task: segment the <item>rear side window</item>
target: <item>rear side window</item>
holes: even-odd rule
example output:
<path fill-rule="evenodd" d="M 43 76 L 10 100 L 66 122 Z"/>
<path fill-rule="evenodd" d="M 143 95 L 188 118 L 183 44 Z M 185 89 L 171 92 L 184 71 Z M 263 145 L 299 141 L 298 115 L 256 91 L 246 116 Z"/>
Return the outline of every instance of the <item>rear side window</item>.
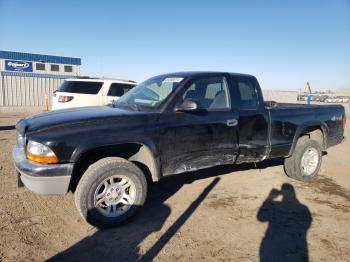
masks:
<path fill-rule="evenodd" d="M 97 94 L 100 90 L 103 84 L 102 82 L 93 82 L 75 81 L 66 81 L 59 87 L 58 92 L 78 93 L 83 94 Z"/>
<path fill-rule="evenodd" d="M 248 79 L 239 79 L 237 83 L 240 97 L 240 109 L 256 109 L 258 105 L 258 99 L 255 86 L 253 82 Z"/>
<path fill-rule="evenodd" d="M 112 83 L 108 92 L 107 96 L 115 96 L 119 97 L 123 95 L 127 92 L 132 88 L 134 87 L 134 85 L 118 83 Z"/>

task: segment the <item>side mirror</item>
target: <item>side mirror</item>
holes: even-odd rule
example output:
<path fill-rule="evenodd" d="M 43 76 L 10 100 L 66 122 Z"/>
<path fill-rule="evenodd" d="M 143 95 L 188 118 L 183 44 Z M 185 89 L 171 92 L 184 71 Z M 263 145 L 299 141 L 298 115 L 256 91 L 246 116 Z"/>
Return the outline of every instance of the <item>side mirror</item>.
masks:
<path fill-rule="evenodd" d="M 189 112 L 198 110 L 199 107 L 197 102 L 192 100 L 184 100 L 181 104 L 175 107 L 175 112 Z"/>

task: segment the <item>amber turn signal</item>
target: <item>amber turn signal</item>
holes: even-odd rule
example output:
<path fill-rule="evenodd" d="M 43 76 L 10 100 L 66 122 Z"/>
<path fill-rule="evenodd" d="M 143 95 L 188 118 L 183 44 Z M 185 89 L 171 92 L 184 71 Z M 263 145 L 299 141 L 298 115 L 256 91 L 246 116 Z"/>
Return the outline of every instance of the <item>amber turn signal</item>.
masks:
<path fill-rule="evenodd" d="M 35 162 L 49 164 L 58 163 L 58 158 L 55 156 L 46 156 L 35 155 L 29 152 L 27 152 L 27 159 Z"/>

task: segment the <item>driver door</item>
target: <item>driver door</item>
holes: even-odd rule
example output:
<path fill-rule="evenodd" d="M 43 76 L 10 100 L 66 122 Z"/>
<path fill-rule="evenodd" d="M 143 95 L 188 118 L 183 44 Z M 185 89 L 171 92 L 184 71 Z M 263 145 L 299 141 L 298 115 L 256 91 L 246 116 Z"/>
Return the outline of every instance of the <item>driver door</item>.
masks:
<path fill-rule="evenodd" d="M 194 111 L 182 112 L 171 112 L 164 114 L 163 125 L 167 128 L 161 128 L 160 134 L 162 153 L 161 151 L 162 170 L 164 175 L 174 174 L 196 170 L 216 165 L 231 164 L 235 162 L 238 144 L 237 137 L 237 122 L 238 116 L 231 107 L 231 98 L 227 81 L 224 76 L 209 77 L 197 79 L 188 84 L 183 93 L 179 99 L 178 104 L 182 103 L 185 100 L 192 100 L 198 103 L 199 109 Z"/>

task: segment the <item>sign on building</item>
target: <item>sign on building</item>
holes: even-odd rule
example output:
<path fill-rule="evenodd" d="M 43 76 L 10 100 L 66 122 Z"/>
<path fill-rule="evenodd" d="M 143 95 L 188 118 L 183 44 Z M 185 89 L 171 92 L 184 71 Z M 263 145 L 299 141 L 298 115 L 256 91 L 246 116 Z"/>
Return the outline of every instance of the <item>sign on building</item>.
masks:
<path fill-rule="evenodd" d="M 33 69 L 32 62 L 23 61 L 9 60 L 5 60 L 5 70 L 8 71 L 12 71 L 29 72 L 33 72 Z"/>

